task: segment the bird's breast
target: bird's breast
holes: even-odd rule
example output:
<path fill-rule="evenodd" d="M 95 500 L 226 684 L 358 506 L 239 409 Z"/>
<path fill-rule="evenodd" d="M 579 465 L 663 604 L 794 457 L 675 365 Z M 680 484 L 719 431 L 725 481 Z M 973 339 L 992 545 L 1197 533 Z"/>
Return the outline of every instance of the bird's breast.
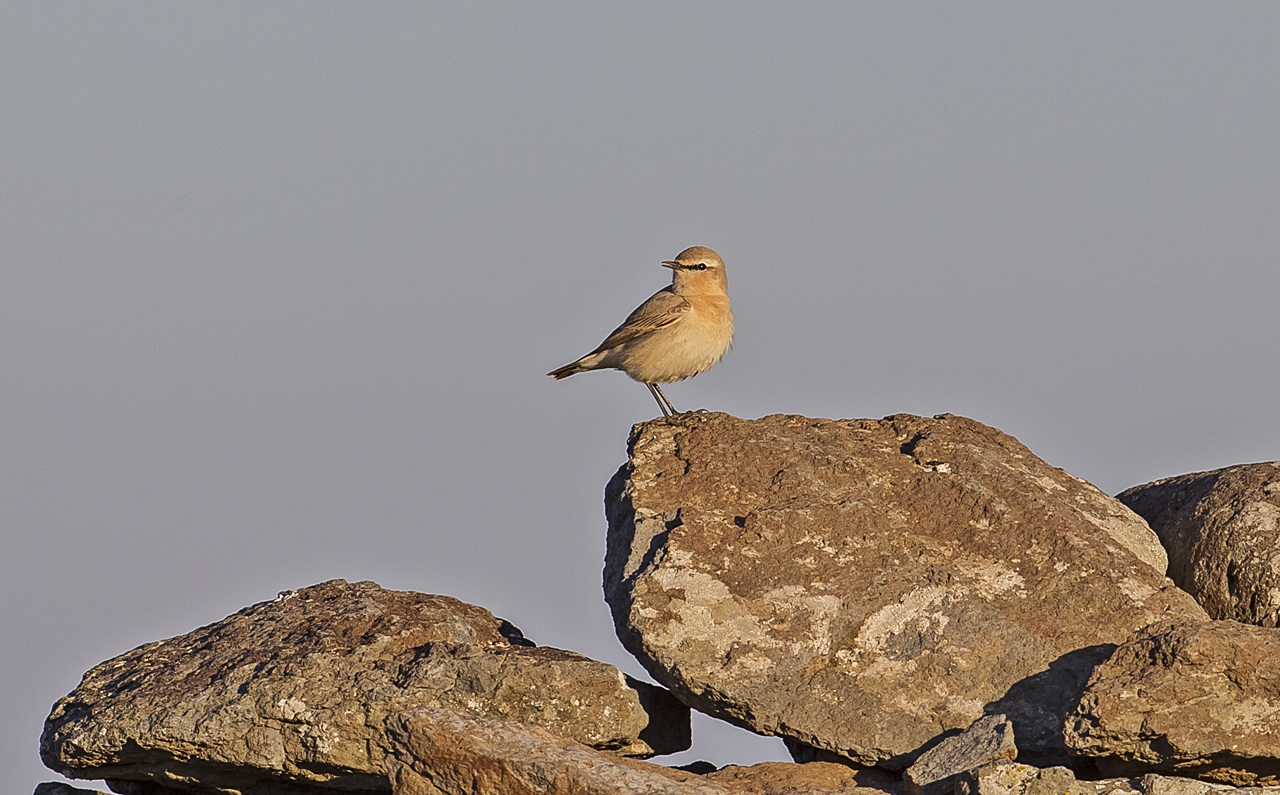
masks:
<path fill-rule="evenodd" d="M 733 318 L 727 297 L 711 296 L 688 296 L 689 309 L 679 321 L 651 333 L 629 345 L 625 355 L 626 360 L 621 369 L 637 380 L 649 383 L 670 383 L 697 375 L 713 367 L 728 352 L 733 336 Z"/>

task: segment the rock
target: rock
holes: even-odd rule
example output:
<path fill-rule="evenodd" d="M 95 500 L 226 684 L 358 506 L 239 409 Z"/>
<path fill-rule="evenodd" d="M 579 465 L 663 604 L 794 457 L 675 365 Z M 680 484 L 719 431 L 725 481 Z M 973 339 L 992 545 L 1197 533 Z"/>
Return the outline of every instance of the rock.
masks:
<path fill-rule="evenodd" d="M 705 776 L 706 780 L 722 785 L 734 793 L 745 795 L 880 795 L 901 793 L 901 783 L 889 774 L 873 768 L 855 768 L 848 765 L 828 762 L 815 762 L 804 764 L 780 762 L 768 762 L 747 766 L 728 766 Z"/>
<path fill-rule="evenodd" d="M 111 792 L 121 795 L 185 795 L 190 789 L 169 787 L 150 781 L 120 780 L 108 780 Z M 303 794 L 311 792 L 311 790 L 290 788 L 287 792 Z M 269 786 L 268 792 L 281 792 L 279 785 Z M 192 787 L 199 791 L 202 786 L 200 782 L 191 782 Z"/>
<path fill-rule="evenodd" d="M 1178 777 L 1163 776 L 1156 774 L 1145 774 L 1140 778 L 1132 781 L 1132 788 L 1126 792 L 1136 792 L 1142 795 L 1235 795 L 1280 795 L 1280 787 L 1251 787 L 1237 788 L 1225 785 Z M 1118 788 L 1098 795 L 1128 795 Z M 1097 784 L 1117 782 L 1121 784 L 1127 781 L 1111 779 Z"/>
<path fill-rule="evenodd" d="M 1005 715 L 990 715 L 979 719 L 962 732 L 947 738 L 920 756 L 904 775 L 905 792 L 909 795 L 947 795 L 953 791 L 955 782 L 960 774 L 1000 759 L 1013 759 L 1018 755 L 1013 726 Z"/>
<path fill-rule="evenodd" d="M 1227 620 L 1155 627 L 1118 648 L 1091 676 L 1080 702 L 1066 726 L 1065 743 L 1079 754 L 1097 758 L 1099 770 L 1108 775 L 1162 772 L 1236 785 L 1280 785 L 1280 629 L 1260 628 Z"/>
<path fill-rule="evenodd" d="M 631 792 L 658 795 L 725 795 L 725 788 L 700 783 L 696 774 L 610 756 L 542 729 L 504 720 L 470 717 L 448 710 L 420 708 L 394 716 L 386 725 L 392 746 L 387 765 L 394 795 L 471 795 L 475 793 L 527 794 L 626 795 Z"/>
<path fill-rule="evenodd" d="M 1236 795 L 1280 795 L 1280 789 L 1268 787 L 1237 788 L 1184 778 L 1147 774 L 1138 779 L 1118 778 L 1098 780 L 1076 780 L 1069 769 L 1061 767 L 1044 769 L 1002 760 L 962 774 L 955 790 L 956 795 Z"/>
<path fill-rule="evenodd" d="M 1144 795 L 1217 795 L 1280 795 L 1280 787 L 1270 786 L 1253 786 L 1236 788 L 1226 785 L 1183 778 L 1163 776 L 1156 774 L 1146 774 L 1139 781 L 1138 787 Z"/>
<path fill-rule="evenodd" d="M 1129 779 L 1105 779 L 1092 782 L 1095 795 L 1145 795 L 1137 789 L 1137 784 L 1133 781 Z"/>
<path fill-rule="evenodd" d="M 386 792 L 384 719 L 417 704 L 525 721 L 595 747 L 632 755 L 673 752 L 689 747 L 688 710 L 662 689 L 626 678 L 618 669 L 564 650 L 533 647 L 516 628 L 480 608 L 449 597 L 385 590 L 373 583 L 336 580 L 286 594 L 179 637 L 139 647 L 92 669 L 74 691 L 55 705 L 40 740 L 44 763 L 66 776 L 136 782 L 198 792 L 243 790 L 258 795 L 342 789 L 358 792 Z"/>
<path fill-rule="evenodd" d="M 44 782 L 36 786 L 33 795 L 107 795 L 100 791 L 77 788 L 62 782 Z"/>
<path fill-rule="evenodd" d="M 778 415 L 749 422 L 716 412 L 636 425 L 630 440 L 630 459 L 605 490 L 609 530 L 603 585 L 620 639 L 657 680 L 697 709 L 750 729 L 842 755 L 860 764 L 903 769 L 939 734 L 965 727 L 988 712 L 1006 713 L 1018 727 L 1019 748 L 1028 761 L 1065 761 L 1061 725 L 1094 665 L 1136 630 L 1164 617 L 1206 618 L 1198 605 L 1163 576 L 1164 558 L 1156 537 L 1139 517 L 1095 487 L 1043 462 L 1010 436 L 974 421 L 950 415 L 837 421 Z"/>
<path fill-rule="evenodd" d="M 1215 785 L 1196 780 L 1176 777 L 1167 777 L 1154 774 L 1146 774 L 1137 782 L 1138 790 L 1143 795 L 1216 795 L 1220 793 L 1237 792 L 1234 788 L 1221 785 Z"/>
<path fill-rule="evenodd" d="M 394 795 L 472 795 L 476 793 L 500 793 L 506 795 L 626 795 L 632 793 L 654 795 L 885 795 L 889 788 L 859 786 L 859 776 L 866 772 L 827 763 L 808 765 L 774 763 L 726 769 L 703 775 L 603 753 L 536 727 L 498 719 L 467 716 L 447 710 L 419 708 L 396 715 L 387 724 L 393 750 L 387 762 Z"/>
<path fill-rule="evenodd" d="M 1166 547 L 1170 558 L 1169 575 L 1178 586 L 1192 594 L 1212 617 L 1276 628 L 1280 618 L 1280 461 L 1236 466 L 1160 480 L 1124 491 L 1118 498 L 1148 521 Z"/>
<path fill-rule="evenodd" d="M 966 772 L 959 776 L 954 791 L 958 795 L 1094 795 L 1097 791 L 1092 783 L 1078 782 L 1070 770 L 1060 766 L 1041 768 L 1005 760 L 1001 760 Z"/>

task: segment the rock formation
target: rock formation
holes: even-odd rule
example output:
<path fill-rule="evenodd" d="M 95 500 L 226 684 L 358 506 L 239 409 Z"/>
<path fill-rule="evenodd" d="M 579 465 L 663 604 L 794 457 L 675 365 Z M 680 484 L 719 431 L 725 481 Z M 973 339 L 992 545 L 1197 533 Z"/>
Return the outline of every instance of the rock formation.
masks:
<path fill-rule="evenodd" d="M 1169 551 L 1169 575 L 1179 587 L 1191 593 L 1213 618 L 1234 620 L 1274 628 L 1280 621 L 1280 461 L 1242 465 L 1165 479 L 1129 489 L 1117 497 L 1148 521 Z"/>
<path fill-rule="evenodd" d="M 1231 621 L 1220 621 L 1158 627 L 1120 646 L 1093 674 L 1066 729 L 1066 744 L 1078 753 L 1098 758 L 1102 772 L 1114 775 L 1161 771 L 1237 785 L 1280 785 L 1280 629 L 1260 628 Z"/>
<path fill-rule="evenodd" d="M 1157 526 L 1159 537 L 1124 504 L 1050 465 L 998 430 L 953 415 L 838 421 L 776 415 L 752 422 L 701 412 L 633 428 L 629 460 L 607 486 L 608 544 L 603 583 L 619 637 L 666 689 L 630 680 L 615 668 L 568 651 L 536 647 L 506 621 L 454 599 L 337 580 L 282 595 L 177 638 L 145 645 L 97 666 L 52 710 L 40 742 L 45 764 L 73 778 L 103 778 L 120 795 L 606 795 L 1280 795 L 1280 715 L 1280 558 L 1280 464 L 1249 465 L 1157 482 L 1120 495 Z M 784 740 L 798 761 L 716 769 L 704 762 L 677 770 L 635 759 L 689 747 L 687 705 Z M 1164 538 L 1174 573 L 1212 611 L 1269 626 L 1213 620 L 1167 577 Z M 47 783 L 36 795 L 98 795 L 60 783 Z"/>
<path fill-rule="evenodd" d="M 660 688 L 628 679 L 614 667 L 562 650 L 534 647 L 518 630 L 482 608 L 448 597 L 386 590 L 372 583 L 334 580 L 249 607 L 221 621 L 179 637 L 139 647 L 89 670 L 78 687 L 55 705 L 40 742 L 45 764 L 67 776 L 150 783 L 195 792 L 238 790 L 255 795 L 328 791 L 379 792 L 388 788 L 383 760 L 388 748 L 383 727 L 387 717 L 411 707 L 427 705 L 534 724 L 592 747 L 641 756 L 682 750 L 689 745 L 688 710 Z"/>
<path fill-rule="evenodd" d="M 1155 536 L 1138 516 L 1091 485 L 1047 464 L 1005 433 L 959 416 L 895 416 L 880 420 L 831 421 L 779 415 L 748 422 L 718 413 L 636 425 L 630 440 L 630 458 L 605 491 L 609 530 L 604 586 L 620 639 L 656 679 L 693 707 L 765 734 L 775 734 L 867 764 L 901 769 L 946 731 L 965 728 L 985 713 L 1004 712 L 1014 723 L 1023 760 L 1067 761 L 1060 727 L 1095 664 L 1135 631 L 1159 619 L 1205 619 L 1202 609 L 1164 577 L 1165 556 Z"/>

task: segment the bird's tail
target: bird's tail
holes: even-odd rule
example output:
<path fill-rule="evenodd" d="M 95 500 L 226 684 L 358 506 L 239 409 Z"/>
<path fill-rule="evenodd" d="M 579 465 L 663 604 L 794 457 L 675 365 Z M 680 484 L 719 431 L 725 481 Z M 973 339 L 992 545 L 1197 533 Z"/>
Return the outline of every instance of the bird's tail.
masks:
<path fill-rule="evenodd" d="M 567 377 L 588 369 L 580 365 L 579 360 L 550 371 L 547 375 L 552 377 L 556 380 L 560 380 Z"/>

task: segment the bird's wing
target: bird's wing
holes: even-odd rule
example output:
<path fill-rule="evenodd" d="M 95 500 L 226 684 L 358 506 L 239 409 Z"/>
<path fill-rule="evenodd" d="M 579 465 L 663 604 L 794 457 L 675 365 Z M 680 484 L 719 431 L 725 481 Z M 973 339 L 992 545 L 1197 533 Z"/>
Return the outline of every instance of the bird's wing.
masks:
<path fill-rule="evenodd" d="M 633 311 L 622 324 L 609 335 L 592 353 L 596 353 L 609 350 L 646 334 L 674 323 L 689 311 L 689 303 L 667 287 L 653 295 Z"/>

